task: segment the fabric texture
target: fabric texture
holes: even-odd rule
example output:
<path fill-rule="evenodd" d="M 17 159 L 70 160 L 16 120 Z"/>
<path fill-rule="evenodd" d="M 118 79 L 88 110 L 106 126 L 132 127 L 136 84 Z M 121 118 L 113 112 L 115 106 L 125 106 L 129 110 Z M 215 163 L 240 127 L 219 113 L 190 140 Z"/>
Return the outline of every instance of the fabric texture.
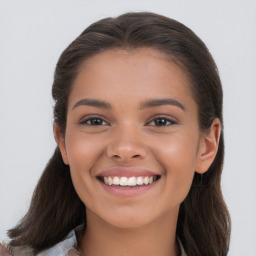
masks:
<path fill-rule="evenodd" d="M 75 234 L 75 229 L 68 234 L 68 236 L 63 241 L 57 244 L 53 247 L 42 252 L 36 255 L 37 256 L 79 256 L 77 255 L 82 256 L 76 249 L 77 245 L 76 235 Z M 178 242 L 180 250 L 180 256 L 187 256 L 180 240 L 178 238 Z"/>
<path fill-rule="evenodd" d="M 65 239 L 54 246 L 39 253 L 35 255 L 27 248 L 13 248 L 13 251 L 8 245 L 4 243 L 0 244 L 0 256 L 53 256 L 83 256 L 75 249 L 77 248 L 77 244 L 76 231 L 80 230 L 83 226 L 80 226 L 73 230 L 67 235 Z M 178 238 L 178 242 L 180 249 L 180 256 L 187 256 L 181 243 L 179 239 Z"/>
<path fill-rule="evenodd" d="M 76 252 L 75 247 L 77 247 L 77 242 L 75 232 L 73 229 L 67 236 L 64 240 L 54 246 L 53 247 L 43 251 L 36 255 L 37 256 L 62 256 L 79 255 L 77 251 Z M 75 253 L 77 254 L 74 254 Z"/>
<path fill-rule="evenodd" d="M 0 256 L 11 256 L 12 255 L 10 247 L 6 244 L 5 243 L 1 243 L 0 246 Z"/>

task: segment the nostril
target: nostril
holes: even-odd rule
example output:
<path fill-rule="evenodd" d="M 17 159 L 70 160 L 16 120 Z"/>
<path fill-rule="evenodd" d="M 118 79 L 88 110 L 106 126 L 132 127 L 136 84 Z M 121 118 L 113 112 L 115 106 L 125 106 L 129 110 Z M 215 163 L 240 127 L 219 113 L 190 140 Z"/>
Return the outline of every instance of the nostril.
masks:
<path fill-rule="evenodd" d="M 116 154 L 112 156 L 113 158 L 118 159 L 125 159 L 130 157 L 125 156 L 121 157 L 123 156 Z M 137 159 L 141 158 L 141 155 L 138 154 L 130 156 L 131 160 L 133 157 L 133 159 Z"/>

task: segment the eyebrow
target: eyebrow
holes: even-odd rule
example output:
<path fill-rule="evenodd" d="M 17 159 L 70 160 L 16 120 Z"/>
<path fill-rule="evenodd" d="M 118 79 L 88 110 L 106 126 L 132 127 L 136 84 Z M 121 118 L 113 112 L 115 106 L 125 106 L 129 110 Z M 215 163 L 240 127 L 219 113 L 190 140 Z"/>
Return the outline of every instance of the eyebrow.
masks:
<path fill-rule="evenodd" d="M 185 108 L 183 104 L 182 104 L 178 101 L 174 99 L 169 98 L 166 98 L 162 99 L 151 99 L 144 102 L 140 105 L 140 109 L 142 109 L 160 106 L 167 105 L 171 105 L 176 106 L 180 108 L 185 111 Z M 110 104 L 107 102 L 99 100 L 93 99 L 81 99 L 83 100 L 79 100 L 73 107 L 72 110 L 78 107 L 79 106 L 83 106 L 83 105 L 96 107 L 110 110 L 112 109 L 111 104 Z"/>
<path fill-rule="evenodd" d="M 83 100 L 79 100 L 73 107 L 72 110 L 78 107 L 78 106 L 82 106 L 83 105 L 96 107 L 106 109 L 110 109 L 112 108 L 110 104 L 104 101 L 102 101 L 94 99 L 81 99 Z"/>
<path fill-rule="evenodd" d="M 165 98 L 163 99 L 156 99 L 148 100 L 141 104 L 140 109 L 148 108 L 153 107 L 161 106 L 166 105 L 171 105 L 176 106 L 180 108 L 185 111 L 185 108 L 183 104 L 182 104 L 178 101 L 174 99 L 169 98 Z"/>

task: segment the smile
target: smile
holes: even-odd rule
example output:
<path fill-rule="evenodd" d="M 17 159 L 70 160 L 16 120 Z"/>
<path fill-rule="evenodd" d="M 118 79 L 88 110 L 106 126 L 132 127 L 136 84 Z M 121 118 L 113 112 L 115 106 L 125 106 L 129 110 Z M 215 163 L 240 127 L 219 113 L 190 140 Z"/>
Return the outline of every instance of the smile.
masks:
<path fill-rule="evenodd" d="M 136 176 L 130 177 L 120 177 L 116 176 L 112 177 L 110 176 L 102 176 L 98 177 L 99 179 L 100 180 L 107 185 L 112 186 L 131 187 L 142 186 L 151 184 L 160 178 L 160 176 L 159 175 L 155 175 L 153 176 L 142 176 L 134 177 Z"/>

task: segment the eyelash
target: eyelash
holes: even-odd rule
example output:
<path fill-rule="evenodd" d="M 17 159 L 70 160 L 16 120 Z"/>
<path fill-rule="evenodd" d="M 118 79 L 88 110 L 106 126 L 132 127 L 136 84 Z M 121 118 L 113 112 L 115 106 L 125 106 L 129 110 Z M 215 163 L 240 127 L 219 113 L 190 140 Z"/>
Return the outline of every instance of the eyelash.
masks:
<path fill-rule="evenodd" d="M 149 126 L 154 126 L 158 127 L 162 126 L 169 126 L 177 124 L 178 123 L 174 120 L 166 117 L 160 117 L 162 116 L 158 117 L 157 117 L 153 119 L 153 120 L 146 124 Z M 158 121 L 162 121 L 165 123 L 162 125 L 161 123 L 160 125 L 155 123 Z M 154 123 L 153 125 L 151 124 Z"/>
<path fill-rule="evenodd" d="M 91 117 L 89 118 L 84 120 L 79 123 L 82 124 L 93 126 L 102 126 L 103 124 L 101 123 L 105 123 L 104 125 L 105 125 L 109 124 L 101 118 L 97 117 Z M 96 120 L 100 122 L 100 124 L 92 124 L 93 120 L 94 121 Z M 91 122 L 90 124 L 87 122 Z"/>
<path fill-rule="evenodd" d="M 178 123 L 174 120 L 166 117 L 162 117 L 160 116 L 151 120 L 151 121 L 145 124 L 148 126 L 153 126 L 160 127 L 169 126 L 177 124 Z M 79 124 L 83 124 L 93 126 L 104 126 L 109 124 L 109 123 L 105 121 L 101 118 L 97 117 L 91 117 L 89 118 L 84 120 Z M 160 121 L 163 122 L 162 124 L 156 123 Z M 98 124 L 96 123 L 93 124 L 94 121 L 98 122 Z"/>

